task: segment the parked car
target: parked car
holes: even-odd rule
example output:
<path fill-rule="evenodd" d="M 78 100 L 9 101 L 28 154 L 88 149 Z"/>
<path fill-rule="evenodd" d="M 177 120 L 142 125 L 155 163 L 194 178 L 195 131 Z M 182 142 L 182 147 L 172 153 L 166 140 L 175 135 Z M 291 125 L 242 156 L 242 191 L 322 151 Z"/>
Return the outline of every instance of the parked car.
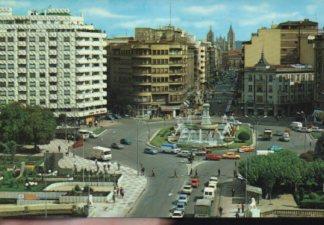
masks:
<path fill-rule="evenodd" d="M 186 204 L 182 202 L 177 202 L 175 207 L 174 210 L 175 211 L 179 211 L 184 212 L 185 210 Z"/>
<path fill-rule="evenodd" d="M 185 150 L 183 150 L 177 153 L 178 158 L 179 157 L 182 157 L 187 158 L 192 155 L 195 156 L 195 153 L 190 153 L 192 152 Z"/>
<path fill-rule="evenodd" d="M 182 193 L 190 195 L 192 191 L 192 186 L 187 184 L 183 186 L 181 192 Z"/>
<path fill-rule="evenodd" d="M 307 133 L 311 133 L 312 131 L 312 129 L 306 127 L 302 127 L 296 131 L 299 131 L 297 132 Z"/>
<path fill-rule="evenodd" d="M 208 184 L 207 188 L 208 187 L 214 189 L 215 192 L 217 188 L 217 182 L 215 181 L 209 181 Z"/>
<path fill-rule="evenodd" d="M 161 146 L 161 150 L 163 153 L 167 153 L 176 154 L 182 150 L 176 146 L 178 145 L 174 144 L 164 144 L 162 145 Z"/>
<path fill-rule="evenodd" d="M 180 194 L 178 197 L 177 201 L 180 202 L 182 202 L 186 204 L 188 203 L 188 196 L 185 194 Z"/>
<path fill-rule="evenodd" d="M 116 143 L 112 143 L 114 144 L 111 144 L 111 148 L 118 149 L 123 149 L 124 147 L 124 145 Z"/>
<path fill-rule="evenodd" d="M 183 218 L 184 214 L 184 211 L 175 210 L 174 212 L 170 214 L 170 217 L 173 218 Z"/>
<path fill-rule="evenodd" d="M 286 132 L 284 133 L 283 134 L 279 139 L 280 141 L 289 142 L 290 141 L 290 137 L 289 133 Z"/>
<path fill-rule="evenodd" d="M 206 155 L 206 151 L 203 149 L 194 149 L 196 150 L 192 150 L 195 154 L 197 156 L 205 156 Z"/>
<path fill-rule="evenodd" d="M 282 150 L 284 149 L 280 146 L 276 145 L 273 145 L 269 147 L 268 150 L 275 152 L 277 152 Z"/>
<path fill-rule="evenodd" d="M 222 157 L 224 159 L 240 159 L 240 155 L 235 153 L 236 152 L 227 152 L 223 154 Z"/>
<path fill-rule="evenodd" d="M 210 177 L 209 181 L 219 182 L 218 181 L 218 177 L 214 176 L 213 176 L 211 177 Z"/>
<path fill-rule="evenodd" d="M 144 151 L 144 153 L 149 154 L 150 154 L 154 155 L 158 153 L 159 152 L 155 149 L 149 148 L 145 148 Z"/>
<path fill-rule="evenodd" d="M 302 127 L 302 123 L 300 122 L 294 121 L 296 122 L 292 122 L 290 125 L 290 126 L 292 129 L 297 131 L 301 129 Z"/>
<path fill-rule="evenodd" d="M 114 114 L 112 115 L 116 118 L 114 119 L 121 119 L 122 117 L 118 114 Z"/>
<path fill-rule="evenodd" d="M 276 130 L 273 135 L 276 136 L 282 136 L 284 132 L 282 131 Z"/>
<path fill-rule="evenodd" d="M 126 145 L 131 145 L 132 142 L 129 140 L 125 138 L 124 138 L 120 140 L 120 143 Z"/>
<path fill-rule="evenodd" d="M 111 121 L 115 120 L 115 118 L 112 114 L 108 114 L 108 116 L 107 114 L 105 118 L 108 120 L 112 120 Z"/>
<path fill-rule="evenodd" d="M 246 152 L 251 152 L 255 150 L 255 147 L 251 146 L 242 146 L 239 148 L 239 152 L 243 153 Z"/>
<path fill-rule="evenodd" d="M 196 188 L 199 187 L 199 183 L 200 183 L 198 178 L 192 178 L 191 181 L 191 186 Z"/>
<path fill-rule="evenodd" d="M 217 160 L 217 161 L 223 158 L 222 157 L 220 154 L 209 153 L 208 155 L 207 153 L 205 159 L 208 160 Z"/>

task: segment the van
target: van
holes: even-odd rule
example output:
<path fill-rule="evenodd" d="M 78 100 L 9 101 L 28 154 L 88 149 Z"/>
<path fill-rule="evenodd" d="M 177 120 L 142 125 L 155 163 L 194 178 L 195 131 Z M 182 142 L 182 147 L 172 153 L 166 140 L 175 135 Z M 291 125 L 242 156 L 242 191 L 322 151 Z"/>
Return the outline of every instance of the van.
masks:
<path fill-rule="evenodd" d="M 109 148 L 98 146 L 96 146 L 92 148 L 91 154 L 91 158 L 98 159 L 96 160 L 101 160 L 105 161 L 113 159 L 112 158 L 112 156 L 111 149 Z"/>
<path fill-rule="evenodd" d="M 296 131 L 301 129 L 303 127 L 301 122 L 292 122 L 290 126 L 293 130 L 297 130 Z"/>
<path fill-rule="evenodd" d="M 92 133 L 87 130 L 80 130 L 78 131 L 80 135 L 81 135 L 84 140 L 88 139 L 90 137 L 90 133 Z"/>
<path fill-rule="evenodd" d="M 161 151 L 164 153 L 172 153 L 176 154 L 180 152 L 181 150 L 182 149 L 178 148 L 176 144 L 164 144 L 162 145 L 161 146 Z"/>
<path fill-rule="evenodd" d="M 210 202 L 213 202 L 215 197 L 215 193 L 213 188 L 209 187 L 205 187 L 204 189 L 203 196 L 204 199 L 208 199 L 212 201 Z"/>

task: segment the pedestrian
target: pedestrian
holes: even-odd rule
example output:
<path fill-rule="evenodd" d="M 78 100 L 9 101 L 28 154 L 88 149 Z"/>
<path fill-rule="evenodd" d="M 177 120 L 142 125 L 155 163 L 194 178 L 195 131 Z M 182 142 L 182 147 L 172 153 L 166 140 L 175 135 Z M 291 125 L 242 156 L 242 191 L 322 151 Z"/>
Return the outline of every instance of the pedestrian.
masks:
<path fill-rule="evenodd" d="M 241 206 L 237 205 L 237 210 L 238 208 L 237 212 L 240 213 L 240 207 Z"/>
<path fill-rule="evenodd" d="M 174 172 L 174 178 L 177 178 L 177 173 L 175 169 Z"/>
<path fill-rule="evenodd" d="M 234 197 L 235 191 L 234 187 L 233 189 L 232 187 L 232 197 Z"/>
<path fill-rule="evenodd" d="M 244 213 L 244 204 L 242 202 L 241 207 L 242 213 Z"/>
<path fill-rule="evenodd" d="M 221 172 L 219 168 L 218 170 L 218 175 L 219 177 Z"/>
<path fill-rule="evenodd" d="M 155 177 L 154 167 L 152 170 L 152 177 Z"/>
<path fill-rule="evenodd" d="M 191 167 L 189 175 L 192 176 L 193 170 L 192 172 L 192 168 Z"/>
<path fill-rule="evenodd" d="M 118 171 L 120 170 L 120 163 L 117 163 Z"/>
<path fill-rule="evenodd" d="M 223 209 L 220 205 L 219 210 L 220 218 L 222 215 Z"/>
<path fill-rule="evenodd" d="M 109 161 L 107 165 L 108 170 L 110 170 L 110 166 L 111 166 Z"/>
<path fill-rule="evenodd" d="M 120 190 L 120 194 L 123 199 L 124 196 L 124 190 L 121 186 Z"/>
<path fill-rule="evenodd" d="M 233 171 L 234 177 L 235 179 L 237 176 L 237 171 L 235 170 Z"/>
<path fill-rule="evenodd" d="M 196 168 L 195 173 L 195 177 L 198 177 L 198 173 Z"/>
<path fill-rule="evenodd" d="M 116 190 L 116 196 L 118 197 L 120 194 L 120 189 L 117 185 Z"/>
<path fill-rule="evenodd" d="M 237 218 L 239 218 L 239 213 L 237 211 L 235 214 L 236 219 Z"/>
<path fill-rule="evenodd" d="M 61 152 L 61 146 L 59 144 L 58 148 L 58 152 Z"/>
<path fill-rule="evenodd" d="M 141 175 L 144 175 L 145 171 L 145 168 L 143 166 L 141 169 Z"/>

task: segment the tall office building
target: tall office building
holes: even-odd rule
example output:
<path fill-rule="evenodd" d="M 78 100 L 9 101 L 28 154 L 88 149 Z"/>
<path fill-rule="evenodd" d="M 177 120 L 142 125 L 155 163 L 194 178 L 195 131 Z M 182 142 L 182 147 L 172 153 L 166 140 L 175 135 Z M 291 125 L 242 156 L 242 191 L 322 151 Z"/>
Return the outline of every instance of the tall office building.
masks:
<path fill-rule="evenodd" d="M 188 92 L 194 85 L 194 73 L 193 54 L 190 49 L 192 41 L 190 37 L 181 30 L 170 26 L 158 29 L 146 28 L 135 28 L 135 38 L 124 43 L 117 43 L 116 39 L 109 40 L 107 48 L 108 58 L 109 84 L 109 91 L 114 99 L 120 99 L 113 106 L 115 111 L 128 111 L 131 107 L 135 115 L 165 115 L 174 116 L 180 113 Z"/>
<path fill-rule="evenodd" d="M 236 49 L 235 34 L 232 28 L 232 26 L 231 24 L 227 35 L 227 51 L 230 51 Z"/>
<path fill-rule="evenodd" d="M 42 11 L 31 10 L 24 16 L 13 15 L 11 8 L 0 8 L 0 105 L 15 101 L 25 104 L 36 105 L 52 110 L 57 117 L 63 113 L 69 117 L 88 122 L 93 121 L 95 117 L 106 113 L 106 99 L 105 52 L 104 47 L 106 34 L 92 26 L 84 23 L 83 17 L 71 16 L 69 9 L 49 9 Z"/>
<path fill-rule="evenodd" d="M 215 41 L 214 38 L 214 31 L 213 33 L 212 28 L 210 25 L 210 29 L 208 33 L 207 32 L 207 37 L 206 38 L 207 42 L 209 42 L 213 45 Z"/>

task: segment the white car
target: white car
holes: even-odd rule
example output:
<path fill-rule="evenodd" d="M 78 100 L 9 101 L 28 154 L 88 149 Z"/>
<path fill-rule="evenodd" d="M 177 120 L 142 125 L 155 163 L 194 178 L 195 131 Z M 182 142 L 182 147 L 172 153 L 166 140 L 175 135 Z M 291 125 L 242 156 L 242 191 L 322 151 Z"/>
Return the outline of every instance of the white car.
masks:
<path fill-rule="evenodd" d="M 184 185 L 181 191 L 181 193 L 188 194 L 189 196 L 192 192 L 192 186 L 190 185 Z"/>
<path fill-rule="evenodd" d="M 175 210 L 174 212 L 170 214 L 170 217 L 173 218 L 183 218 L 184 214 L 184 212 L 183 211 Z"/>
<path fill-rule="evenodd" d="M 217 182 L 213 181 L 209 181 L 208 183 L 208 187 L 213 189 L 214 191 L 215 192 L 217 188 Z"/>
<path fill-rule="evenodd" d="M 218 177 L 214 176 L 209 178 L 211 179 L 208 181 L 213 181 L 218 182 Z"/>

